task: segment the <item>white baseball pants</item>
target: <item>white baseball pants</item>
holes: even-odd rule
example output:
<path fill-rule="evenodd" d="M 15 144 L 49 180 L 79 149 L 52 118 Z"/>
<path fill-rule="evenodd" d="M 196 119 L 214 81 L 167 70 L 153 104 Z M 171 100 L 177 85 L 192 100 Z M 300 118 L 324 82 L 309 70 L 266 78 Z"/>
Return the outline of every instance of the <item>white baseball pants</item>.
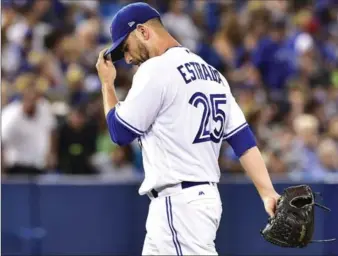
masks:
<path fill-rule="evenodd" d="M 213 184 L 199 185 L 183 189 L 180 184 L 161 191 L 157 198 L 151 198 L 146 225 L 147 232 L 143 248 L 142 255 L 217 255 L 214 242 L 221 218 L 222 210 L 222 205 L 217 185 Z"/>

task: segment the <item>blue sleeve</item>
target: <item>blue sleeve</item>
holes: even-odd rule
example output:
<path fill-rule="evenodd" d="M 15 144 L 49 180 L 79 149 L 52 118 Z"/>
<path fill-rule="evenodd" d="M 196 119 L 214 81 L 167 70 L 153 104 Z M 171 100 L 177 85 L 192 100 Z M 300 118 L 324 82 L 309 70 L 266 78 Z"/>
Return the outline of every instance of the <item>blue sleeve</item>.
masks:
<path fill-rule="evenodd" d="M 110 136 L 112 141 L 120 146 L 129 144 L 130 143 L 139 136 L 131 130 L 124 124 L 119 121 L 116 117 L 115 112 L 116 108 L 112 108 L 107 115 L 107 123 Z"/>
<path fill-rule="evenodd" d="M 256 141 L 254 136 L 249 126 L 246 126 L 238 132 L 226 139 L 226 140 L 233 149 L 237 157 L 239 158 L 249 149 L 256 146 Z"/>

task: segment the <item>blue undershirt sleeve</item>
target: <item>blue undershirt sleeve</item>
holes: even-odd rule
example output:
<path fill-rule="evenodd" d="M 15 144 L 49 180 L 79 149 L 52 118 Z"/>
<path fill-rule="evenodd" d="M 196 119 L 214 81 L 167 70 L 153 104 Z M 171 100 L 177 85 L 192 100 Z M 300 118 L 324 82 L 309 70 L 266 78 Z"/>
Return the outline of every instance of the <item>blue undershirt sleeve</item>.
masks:
<path fill-rule="evenodd" d="M 257 146 L 256 141 L 254 135 L 251 130 L 249 126 L 247 126 L 242 129 L 230 137 L 226 139 L 226 140 L 233 149 L 237 157 L 240 158 L 245 152 L 251 148 Z"/>
<path fill-rule="evenodd" d="M 112 141 L 117 144 L 121 146 L 126 145 L 130 143 L 140 135 L 137 134 L 129 128 L 123 123 L 118 120 L 115 113 L 116 109 L 114 108 L 112 109 L 111 109 L 107 115 L 107 123 L 110 136 Z"/>

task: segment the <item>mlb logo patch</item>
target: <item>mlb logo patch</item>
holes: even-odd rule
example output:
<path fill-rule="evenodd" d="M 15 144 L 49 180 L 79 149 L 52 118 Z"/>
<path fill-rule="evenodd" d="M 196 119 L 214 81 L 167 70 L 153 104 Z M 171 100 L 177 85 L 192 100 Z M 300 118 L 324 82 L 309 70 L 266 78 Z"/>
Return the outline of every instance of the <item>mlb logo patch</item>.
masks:
<path fill-rule="evenodd" d="M 205 195 L 203 191 L 200 191 L 198 195 Z"/>

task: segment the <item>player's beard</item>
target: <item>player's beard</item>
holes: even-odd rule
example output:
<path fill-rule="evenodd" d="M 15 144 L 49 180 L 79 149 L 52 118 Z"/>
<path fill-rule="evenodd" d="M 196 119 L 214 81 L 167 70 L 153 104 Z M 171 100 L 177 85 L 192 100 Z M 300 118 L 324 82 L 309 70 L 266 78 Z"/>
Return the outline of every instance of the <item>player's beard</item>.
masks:
<path fill-rule="evenodd" d="M 139 66 L 144 62 L 148 60 L 150 58 L 150 54 L 148 49 L 147 48 L 142 42 L 138 40 L 138 44 L 137 49 L 138 47 L 138 55 L 140 55 L 136 58 L 133 58 L 133 64 Z"/>

